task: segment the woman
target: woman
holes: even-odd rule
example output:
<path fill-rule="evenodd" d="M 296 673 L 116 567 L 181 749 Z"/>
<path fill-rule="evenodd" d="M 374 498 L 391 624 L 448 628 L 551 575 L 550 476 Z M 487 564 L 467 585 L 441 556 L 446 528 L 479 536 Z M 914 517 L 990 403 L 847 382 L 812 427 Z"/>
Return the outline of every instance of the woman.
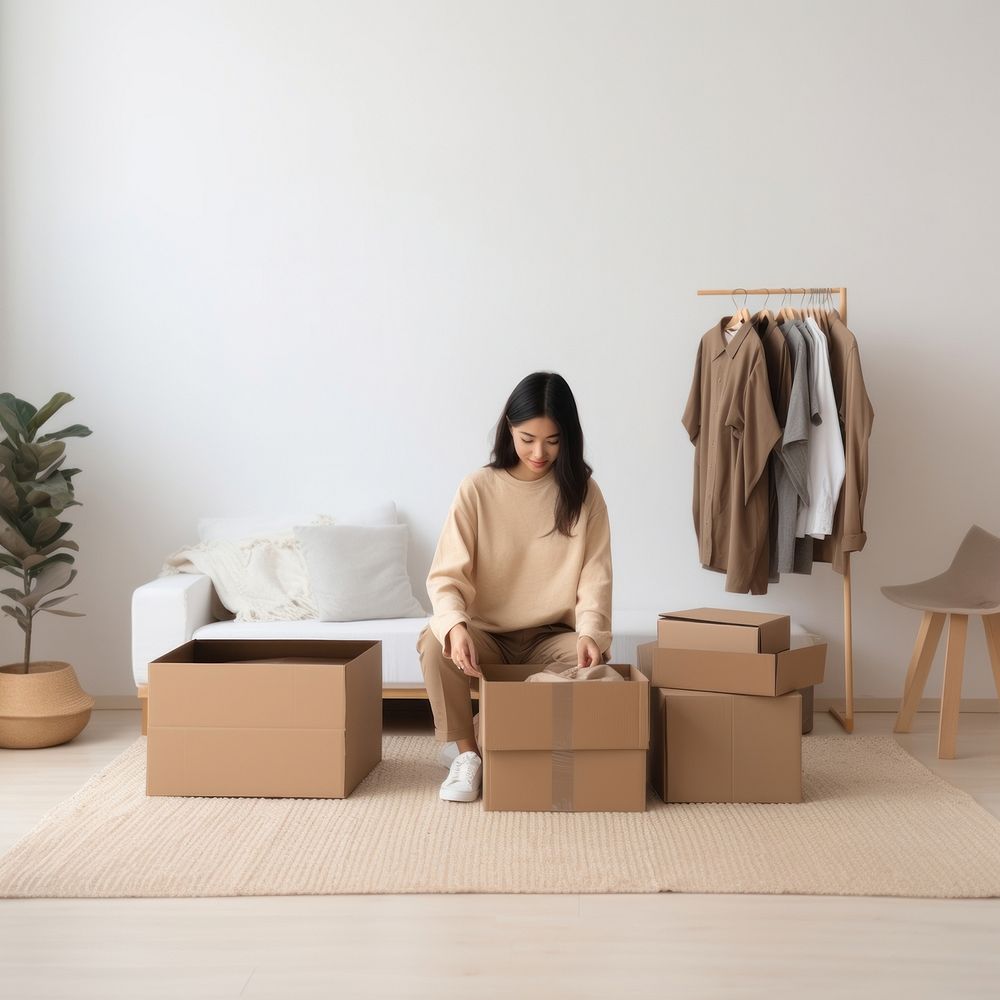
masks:
<path fill-rule="evenodd" d="M 557 663 L 587 666 L 603 663 L 611 642 L 610 623 L 612 577 L 609 522 L 604 499 L 584 458 L 584 443 L 575 400 L 567 382 L 558 374 L 540 372 L 529 375 L 515 387 L 498 421 L 491 463 L 462 480 L 439 539 L 427 583 L 434 612 L 417 645 L 438 741 L 457 744 L 453 761 L 446 746 L 441 759 L 451 767 L 440 789 L 443 800 L 475 801 L 481 788 L 482 764 L 473 724 L 470 694 L 471 678 L 481 678 L 480 663 Z"/>

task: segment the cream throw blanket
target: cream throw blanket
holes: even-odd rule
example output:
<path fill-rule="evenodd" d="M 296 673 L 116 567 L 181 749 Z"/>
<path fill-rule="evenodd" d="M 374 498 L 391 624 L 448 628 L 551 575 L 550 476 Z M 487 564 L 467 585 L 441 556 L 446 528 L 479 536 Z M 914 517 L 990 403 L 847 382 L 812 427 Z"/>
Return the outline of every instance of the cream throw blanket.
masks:
<path fill-rule="evenodd" d="M 318 613 L 310 592 L 305 561 L 294 534 L 290 531 L 235 540 L 210 541 L 187 547 L 167 557 L 160 575 L 165 576 L 184 572 L 205 574 L 210 577 L 222 604 L 234 613 L 238 622 L 291 621 L 318 618 Z"/>

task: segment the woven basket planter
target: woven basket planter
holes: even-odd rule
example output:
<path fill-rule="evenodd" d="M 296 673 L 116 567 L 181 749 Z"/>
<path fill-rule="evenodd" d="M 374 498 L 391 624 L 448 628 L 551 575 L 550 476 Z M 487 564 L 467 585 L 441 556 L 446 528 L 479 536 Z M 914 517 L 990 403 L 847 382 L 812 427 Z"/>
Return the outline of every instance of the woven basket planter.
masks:
<path fill-rule="evenodd" d="M 58 661 L 35 661 L 30 663 L 28 675 L 21 672 L 23 663 L 0 665 L 0 747 L 11 749 L 41 748 L 65 743 L 76 737 L 88 723 L 95 700 L 81 689 L 73 667 L 69 663 Z"/>

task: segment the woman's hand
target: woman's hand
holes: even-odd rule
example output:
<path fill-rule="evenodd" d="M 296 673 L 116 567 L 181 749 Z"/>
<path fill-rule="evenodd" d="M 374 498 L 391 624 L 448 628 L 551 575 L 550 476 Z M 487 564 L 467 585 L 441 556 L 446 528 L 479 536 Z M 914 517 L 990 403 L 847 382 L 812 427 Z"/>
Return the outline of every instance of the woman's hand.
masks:
<path fill-rule="evenodd" d="M 582 667 L 587 667 L 602 664 L 604 661 L 601 651 L 595 641 L 590 636 L 581 636 L 578 641 L 577 645 L 578 655 L 578 665 Z"/>
<path fill-rule="evenodd" d="M 451 658 L 461 672 L 467 675 L 482 678 L 483 676 L 479 669 L 476 650 L 474 644 L 464 623 L 457 623 L 447 635 L 450 642 Z"/>

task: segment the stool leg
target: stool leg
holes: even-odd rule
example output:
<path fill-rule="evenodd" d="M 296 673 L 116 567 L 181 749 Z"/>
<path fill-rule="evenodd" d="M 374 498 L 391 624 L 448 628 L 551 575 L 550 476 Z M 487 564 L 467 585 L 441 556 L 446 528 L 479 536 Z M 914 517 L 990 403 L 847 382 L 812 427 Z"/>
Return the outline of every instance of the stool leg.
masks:
<path fill-rule="evenodd" d="M 929 612 L 924 614 L 916 639 L 905 683 L 903 696 L 894 729 L 895 733 L 909 733 L 912 723 L 913 717 L 919 706 L 944 625 L 945 614 Z"/>
<path fill-rule="evenodd" d="M 1000 698 L 1000 613 L 987 616 L 983 616 L 982 620 L 986 638 L 986 642 L 997 692 Z"/>
<path fill-rule="evenodd" d="M 938 756 L 941 760 L 955 758 L 955 747 L 959 713 L 968 619 L 968 615 L 950 614 L 939 729 Z"/>

